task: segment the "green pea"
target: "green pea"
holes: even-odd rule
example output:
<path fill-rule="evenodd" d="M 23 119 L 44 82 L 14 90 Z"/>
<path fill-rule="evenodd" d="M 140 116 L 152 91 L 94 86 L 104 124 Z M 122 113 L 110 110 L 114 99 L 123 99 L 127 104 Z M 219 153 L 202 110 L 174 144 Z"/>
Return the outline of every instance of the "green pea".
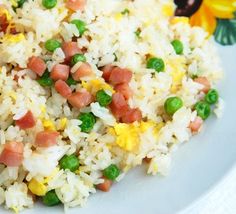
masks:
<path fill-rule="evenodd" d="M 211 109 L 209 104 L 203 101 L 200 101 L 196 103 L 194 107 L 194 108 L 197 112 L 197 115 L 203 119 L 204 120 L 205 120 L 209 117 L 211 113 Z"/>
<path fill-rule="evenodd" d="M 78 118 L 82 123 L 80 126 L 82 132 L 89 133 L 93 128 L 96 122 L 96 118 L 91 112 L 89 113 L 81 113 Z"/>
<path fill-rule="evenodd" d="M 52 191 L 47 192 L 42 198 L 43 203 L 47 206 L 54 206 L 60 204 L 61 202 L 56 194 L 55 190 L 50 190 Z"/>
<path fill-rule="evenodd" d="M 165 68 L 165 64 L 163 60 L 160 58 L 152 57 L 154 58 L 150 58 L 147 62 L 147 68 L 149 69 L 153 69 L 157 72 L 163 72 Z"/>
<path fill-rule="evenodd" d="M 96 100 L 100 105 L 100 106 L 104 107 L 108 106 L 111 102 L 112 101 L 112 97 L 109 95 L 103 90 L 99 90 L 96 94 Z"/>
<path fill-rule="evenodd" d="M 167 114 L 172 115 L 183 106 L 183 101 L 178 97 L 171 97 L 169 98 L 165 101 L 164 108 Z"/>
<path fill-rule="evenodd" d="M 45 87 L 49 87 L 53 85 L 53 81 L 50 77 L 50 74 L 47 69 L 44 73 L 37 81 L 41 86 Z"/>
<path fill-rule="evenodd" d="M 61 46 L 61 43 L 58 41 L 54 39 L 49 39 L 51 40 L 47 40 L 45 43 L 45 47 L 48 51 L 53 52 L 58 48 L 62 47 Z"/>
<path fill-rule="evenodd" d="M 207 94 L 205 96 L 204 100 L 209 104 L 213 104 L 217 103 L 218 99 L 219 99 L 219 95 L 217 91 L 214 89 L 210 89 L 212 90 L 209 90 Z"/>
<path fill-rule="evenodd" d="M 57 4 L 57 0 L 42 0 L 42 4 L 46 9 L 50 9 L 54 8 Z"/>
<path fill-rule="evenodd" d="M 78 84 L 76 83 L 78 82 L 74 80 L 72 76 L 69 76 L 67 80 L 66 81 L 66 82 L 69 86 L 74 85 Z"/>
<path fill-rule="evenodd" d="M 77 156 L 73 154 L 71 155 L 67 155 L 63 156 L 61 160 L 59 162 L 60 168 L 66 170 L 64 169 L 68 169 L 73 172 L 77 170 L 79 167 L 79 160 Z"/>
<path fill-rule="evenodd" d="M 111 180 L 115 180 L 119 175 L 120 174 L 120 170 L 115 164 L 111 164 L 111 165 L 104 169 L 103 172 L 103 176 L 104 176 L 109 179 Z"/>
<path fill-rule="evenodd" d="M 180 40 L 173 40 L 171 43 L 177 55 L 181 55 L 182 54 L 184 49 L 183 44 Z"/>
<path fill-rule="evenodd" d="M 81 37 L 87 29 L 86 27 L 86 23 L 84 21 L 77 19 L 73 20 L 72 19 L 71 23 L 76 25 L 77 28 L 80 34 Z"/>
<path fill-rule="evenodd" d="M 86 62 L 86 57 L 82 54 L 76 54 L 72 57 L 71 62 L 71 66 L 72 66 L 79 62 Z"/>

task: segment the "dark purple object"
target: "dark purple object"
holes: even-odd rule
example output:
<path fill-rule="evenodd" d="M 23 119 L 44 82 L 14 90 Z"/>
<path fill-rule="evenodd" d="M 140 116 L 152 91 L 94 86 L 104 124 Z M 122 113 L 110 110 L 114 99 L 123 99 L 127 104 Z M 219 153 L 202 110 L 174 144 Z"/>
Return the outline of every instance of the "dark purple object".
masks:
<path fill-rule="evenodd" d="M 202 0 L 174 0 L 174 1 L 177 6 L 175 13 L 176 16 L 186 16 L 188 17 L 194 14 L 199 8 L 201 6 Z"/>

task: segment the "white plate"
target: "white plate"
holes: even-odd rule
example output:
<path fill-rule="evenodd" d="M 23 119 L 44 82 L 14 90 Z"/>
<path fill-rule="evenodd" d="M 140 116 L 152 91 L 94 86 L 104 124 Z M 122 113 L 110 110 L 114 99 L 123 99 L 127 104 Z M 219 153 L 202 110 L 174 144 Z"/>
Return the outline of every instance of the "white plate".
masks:
<path fill-rule="evenodd" d="M 204 130 L 201 134 L 195 137 L 188 143 L 184 144 L 174 155 L 172 169 L 168 177 L 153 176 L 146 176 L 144 167 L 139 168 L 131 172 L 119 183 L 114 185 L 109 193 L 99 193 L 91 196 L 86 206 L 82 208 L 75 208 L 70 210 L 68 214 L 93 214 L 91 213 L 102 214 L 108 213 L 111 214 L 130 213 L 141 214 L 173 214 L 185 208 L 199 198 L 220 181 L 236 162 L 236 57 L 236 46 L 231 47 L 219 47 L 219 52 L 225 72 L 225 78 L 221 83 L 219 89 L 221 95 L 226 103 L 226 107 L 223 118 L 217 120 L 215 117 L 211 117 L 206 123 Z M 41 213 L 48 214 L 56 214 L 63 213 L 63 207 L 55 207 L 49 208 L 39 204 L 32 210 L 25 210 L 25 214 Z M 1 214 L 9 212 L 0 210 Z"/>

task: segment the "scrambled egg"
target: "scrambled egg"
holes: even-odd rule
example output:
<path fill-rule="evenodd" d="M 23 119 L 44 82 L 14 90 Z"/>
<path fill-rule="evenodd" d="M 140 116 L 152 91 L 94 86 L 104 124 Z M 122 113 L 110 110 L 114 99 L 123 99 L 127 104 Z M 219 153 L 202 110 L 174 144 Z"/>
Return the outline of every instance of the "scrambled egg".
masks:
<path fill-rule="evenodd" d="M 47 177 L 41 182 L 40 182 L 33 178 L 34 179 L 31 179 L 28 185 L 29 190 L 34 194 L 38 196 L 44 196 L 46 194 L 47 190 L 47 186 L 48 182 L 52 180 L 55 175 L 59 172 L 59 167 L 56 167 L 51 174 Z"/>
<path fill-rule="evenodd" d="M 86 82 L 87 81 L 82 81 L 82 83 L 81 83 L 83 88 L 84 88 L 91 93 L 94 94 L 98 91 L 101 90 L 101 89 L 110 91 L 113 94 L 115 92 L 112 87 L 108 84 L 98 79 L 96 79 Z"/>
<path fill-rule="evenodd" d="M 157 123 L 153 122 L 155 121 L 148 120 L 150 121 L 144 122 L 142 121 L 140 125 L 140 129 L 142 133 L 146 132 L 149 128 L 153 127 L 153 136 L 156 137 L 157 137 L 160 130 L 164 125 L 164 124 L 163 122 Z"/>
<path fill-rule="evenodd" d="M 130 152 L 132 151 L 136 151 L 138 148 L 140 140 L 139 141 L 138 127 L 133 124 L 130 124 L 120 123 L 114 126 L 115 135 L 116 134 L 117 136 L 116 143 L 123 149 Z"/>
<path fill-rule="evenodd" d="M 25 39 L 24 33 L 23 35 L 22 33 L 16 34 L 11 34 L 7 33 L 1 40 L 1 42 L 5 42 L 16 43 L 21 41 Z"/>
<path fill-rule="evenodd" d="M 160 130 L 164 125 L 164 123 L 160 123 L 158 124 L 153 121 L 149 121 L 145 122 L 142 121 L 141 123 L 137 124 L 131 124 L 119 123 L 114 126 L 113 132 L 112 130 L 108 131 L 112 134 L 114 133 L 117 137 L 116 140 L 116 144 L 126 151 L 131 152 L 136 152 L 138 149 L 140 143 L 140 139 L 139 134 L 142 133 L 146 132 L 149 128 L 153 127 L 153 133 L 156 138 Z"/>
<path fill-rule="evenodd" d="M 172 82 L 171 91 L 172 93 L 176 93 L 180 88 L 182 84 L 182 80 L 186 72 L 186 70 L 185 59 L 182 57 L 177 58 L 179 59 L 174 60 L 174 62 L 170 60 L 169 63 L 172 69 L 172 70 L 171 74 L 173 83 Z"/>
<path fill-rule="evenodd" d="M 47 189 L 46 185 L 41 182 L 40 182 L 33 178 L 34 179 L 31 179 L 28 185 L 29 190 L 34 194 L 38 196 L 44 196 L 46 194 L 47 190 Z"/>
<path fill-rule="evenodd" d="M 56 128 L 53 121 L 51 120 L 42 120 L 43 125 L 45 129 L 51 131 L 55 131 L 56 129 Z"/>

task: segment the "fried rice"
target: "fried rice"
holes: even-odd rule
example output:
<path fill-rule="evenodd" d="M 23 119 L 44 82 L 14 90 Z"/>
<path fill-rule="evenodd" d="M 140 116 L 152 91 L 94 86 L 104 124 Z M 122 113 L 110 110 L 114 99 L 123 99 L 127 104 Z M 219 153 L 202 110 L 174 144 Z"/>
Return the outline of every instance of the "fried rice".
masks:
<path fill-rule="evenodd" d="M 108 191 L 113 182 L 118 182 L 134 167 L 145 164 L 148 174 L 155 174 L 167 175 L 171 165 L 171 155 L 178 147 L 204 128 L 202 110 L 196 107 L 199 102 L 209 106 L 206 98 L 222 77 L 222 71 L 214 44 L 208 34 L 201 27 L 190 27 L 188 17 L 174 17 L 175 6 L 172 0 L 99 0 L 76 1 L 83 5 L 76 8 L 67 3 L 72 1 L 58 0 L 55 6 L 50 9 L 46 8 L 42 0 L 27 0 L 20 8 L 16 1 L 0 0 L 0 94 L 0 204 L 6 208 L 17 211 L 33 207 L 37 196 L 45 199 L 50 191 L 66 207 L 83 206 L 90 195 L 99 190 Z M 220 97 L 211 108 L 219 117 L 222 113 L 223 101 Z M 173 106 L 168 107 L 167 99 L 176 98 L 183 103 L 172 112 Z M 45 43 L 52 38 L 59 46 L 51 52 Z M 73 169 L 64 162 L 69 156 L 79 163 Z M 179 54 L 173 44 L 173 40 L 181 42 L 183 50 Z M 73 56 L 77 54 L 84 59 L 78 61 Z M 72 57 L 76 62 L 72 63 Z M 203 109 L 205 115 L 207 110 Z"/>

